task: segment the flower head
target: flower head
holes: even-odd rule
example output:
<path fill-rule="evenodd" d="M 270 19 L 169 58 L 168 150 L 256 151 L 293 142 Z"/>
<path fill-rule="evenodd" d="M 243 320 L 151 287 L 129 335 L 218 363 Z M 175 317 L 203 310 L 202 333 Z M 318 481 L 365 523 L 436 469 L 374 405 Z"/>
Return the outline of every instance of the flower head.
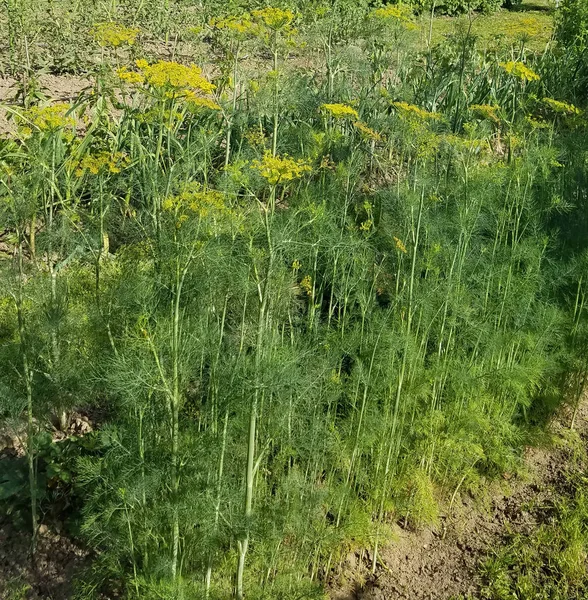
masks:
<path fill-rule="evenodd" d="M 150 65 L 146 60 L 137 60 L 136 64 L 146 83 L 155 88 L 182 90 L 189 89 L 198 90 L 204 93 L 212 93 L 216 86 L 208 81 L 202 74 L 202 69 L 192 64 L 187 66 L 173 61 L 160 61 Z"/>
<path fill-rule="evenodd" d="M 100 46 L 104 47 L 111 46 L 115 48 L 124 45 L 133 45 L 140 31 L 135 28 L 129 28 L 114 22 L 95 23 L 90 32 L 93 38 L 97 41 Z"/>
<path fill-rule="evenodd" d="M 322 110 L 331 116 L 337 119 L 347 119 L 345 118 L 359 119 L 359 115 L 357 110 L 348 105 L 340 103 L 335 103 L 333 104 L 323 104 L 321 107 Z"/>
<path fill-rule="evenodd" d="M 422 109 L 415 105 L 404 102 L 392 102 L 392 106 L 396 108 L 402 118 L 409 120 L 431 121 L 440 120 L 441 118 L 441 113 L 432 112 Z"/>
<path fill-rule="evenodd" d="M 370 139 L 376 141 L 381 141 L 382 139 L 381 135 L 377 132 L 372 129 L 367 125 L 361 121 L 355 121 L 354 126 L 360 133 L 365 139 Z"/>
<path fill-rule="evenodd" d="M 394 22 L 402 25 L 407 29 L 415 29 L 416 26 L 412 20 L 413 15 L 412 10 L 407 6 L 402 4 L 390 5 L 373 10 L 370 14 L 371 19 L 376 19 L 385 23 L 392 23 Z"/>
<path fill-rule="evenodd" d="M 112 154 L 108 152 L 101 152 L 94 154 L 88 154 L 72 165 L 75 169 L 76 176 L 81 177 L 85 174 L 98 175 L 100 172 L 107 171 L 114 174 L 118 173 L 130 163 L 129 159 L 126 154 L 118 152 Z"/>
<path fill-rule="evenodd" d="M 273 186 L 285 181 L 289 181 L 300 178 L 306 172 L 311 171 L 310 165 L 305 161 L 301 159 L 297 160 L 293 159 L 288 156 L 278 157 L 280 156 L 274 156 L 269 152 L 265 152 L 263 159 L 253 161 L 252 168 L 256 170 Z"/>
<path fill-rule="evenodd" d="M 33 106 L 20 115 L 18 119 L 24 127 L 31 126 L 41 131 L 53 131 L 69 127 L 73 127 L 75 123 L 74 119 L 70 114 L 72 106 L 66 103 L 56 103 L 45 107 Z"/>
<path fill-rule="evenodd" d="M 572 104 L 556 100 L 551 98 L 545 97 L 542 102 L 547 105 L 554 113 L 556 113 L 568 116 L 576 116 L 582 114 L 582 110 Z"/>
<path fill-rule="evenodd" d="M 496 105 L 489 105 L 483 104 L 481 105 L 471 105 L 470 110 L 479 118 L 485 120 L 491 121 L 495 123 L 499 123 L 500 119 L 497 114 L 497 111 L 501 108 Z"/>
<path fill-rule="evenodd" d="M 395 247 L 401 252 L 406 254 L 407 250 L 405 244 L 398 237 L 394 236 L 393 239 L 395 243 Z"/>
<path fill-rule="evenodd" d="M 270 29 L 276 31 L 290 27 L 296 16 L 291 10 L 285 10 L 278 8 L 268 7 L 263 9 L 253 11 L 253 16 L 264 25 Z"/>
<path fill-rule="evenodd" d="M 134 85 L 141 84 L 145 81 L 144 77 L 141 73 L 134 71 L 129 71 L 127 67 L 124 66 L 116 70 L 116 73 L 120 80 L 126 83 Z"/>
<path fill-rule="evenodd" d="M 230 16 L 220 19 L 212 19 L 209 24 L 214 30 L 226 32 L 241 38 L 251 36 L 259 35 L 259 25 L 248 12 L 242 15 L 238 16 Z"/>
<path fill-rule="evenodd" d="M 507 73 L 525 82 L 528 81 L 538 81 L 541 77 L 529 68 L 523 63 L 519 61 L 510 61 L 505 63 L 500 63 L 499 66 Z"/>

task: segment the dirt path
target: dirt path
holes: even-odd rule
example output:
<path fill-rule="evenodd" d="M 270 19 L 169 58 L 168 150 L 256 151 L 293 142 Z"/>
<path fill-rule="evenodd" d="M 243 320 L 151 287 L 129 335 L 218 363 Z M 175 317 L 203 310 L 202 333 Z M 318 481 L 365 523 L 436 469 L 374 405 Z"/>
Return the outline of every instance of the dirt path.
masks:
<path fill-rule="evenodd" d="M 496 484 L 484 500 L 476 500 L 467 495 L 457 500 L 451 510 L 445 512 L 438 527 L 415 532 L 396 526 L 397 540 L 381 550 L 375 575 L 370 574 L 371 553 L 364 553 L 363 562 L 358 555 L 350 556 L 342 570 L 345 578 L 356 582 L 333 587 L 330 594 L 331 600 L 448 600 L 458 597 L 476 598 L 483 583 L 480 566 L 483 560 L 505 544 L 508 538 L 514 534 L 528 534 L 548 519 L 555 500 L 565 492 L 566 472 L 569 468 L 573 449 L 570 433 L 565 424 L 569 423 L 568 415 L 556 420 L 550 426 L 552 441 L 549 448 L 527 448 L 525 459 L 526 475 Z M 584 399 L 579 411 L 576 428 L 584 448 L 588 447 L 588 399 Z"/>

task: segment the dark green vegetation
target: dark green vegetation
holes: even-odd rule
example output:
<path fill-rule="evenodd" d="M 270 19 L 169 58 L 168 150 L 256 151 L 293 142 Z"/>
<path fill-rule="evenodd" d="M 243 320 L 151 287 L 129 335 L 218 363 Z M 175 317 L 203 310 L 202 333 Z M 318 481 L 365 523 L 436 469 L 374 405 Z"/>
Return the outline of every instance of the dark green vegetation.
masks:
<path fill-rule="evenodd" d="M 85 599 L 116 588 L 124 598 L 319 598 L 322 580 L 351 548 L 368 547 L 375 555 L 394 519 L 416 526 L 437 520 L 438 500 L 481 485 L 485 478 L 516 470 L 529 428 L 540 426 L 563 401 L 577 406 L 586 376 L 587 90 L 586 20 L 580 0 L 564 3 L 555 40 L 541 54 L 530 50 L 531 30 L 517 31 L 512 44 L 481 48 L 468 28 L 415 52 L 417 31 L 408 8 L 395 5 L 369 10 L 343 3 L 294 12 L 267 8 L 220 19 L 217 5 L 198 12 L 189 3 L 129 2 L 89 8 L 83 37 L 61 29 L 50 46 L 35 46 L 36 5 L 8 0 L 10 34 L 5 67 L 18 77 L 21 104 L 8 107 L 11 129 L 0 141 L 1 187 L 0 392 L 4 422 L 23 442 L 0 479 L 1 502 L 36 534 L 39 523 L 67 504 L 73 533 L 97 551 L 92 568 L 79 576 L 76 594 Z M 72 104 L 39 102 L 36 69 L 43 58 L 64 70 L 75 46 L 73 69 L 91 55 L 91 88 Z M 169 39 L 180 34 L 200 48 L 204 70 L 154 58 L 161 49 L 147 32 Z M 53 442 L 55 430 L 66 431 L 73 411 L 82 409 L 93 415 L 96 430 L 79 439 Z M 182 16 L 197 13 L 203 27 L 179 31 Z M 559 521 L 586 510 L 581 491 Z"/>

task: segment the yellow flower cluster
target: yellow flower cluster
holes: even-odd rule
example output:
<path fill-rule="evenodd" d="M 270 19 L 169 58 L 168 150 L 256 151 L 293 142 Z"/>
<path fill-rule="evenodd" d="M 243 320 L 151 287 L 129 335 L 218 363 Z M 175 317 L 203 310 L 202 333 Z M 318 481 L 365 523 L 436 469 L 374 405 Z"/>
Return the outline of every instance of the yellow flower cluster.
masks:
<path fill-rule="evenodd" d="M 277 156 L 273 156 L 270 152 L 265 152 L 263 159 L 253 161 L 252 168 L 256 170 L 273 186 L 285 181 L 289 181 L 300 178 L 306 172 L 311 171 L 311 167 L 302 159 L 296 160 L 286 156 L 281 157 Z"/>
<path fill-rule="evenodd" d="M 181 93 L 181 98 L 188 103 L 189 107 L 193 109 L 198 109 L 203 108 L 211 110 L 221 110 L 220 105 L 213 100 L 209 98 L 200 96 L 191 90 L 187 90 Z"/>
<path fill-rule="evenodd" d="M 305 292 L 307 296 L 312 296 L 313 290 L 312 279 L 311 279 L 310 275 L 306 275 L 301 281 L 299 285 L 301 289 Z"/>
<path fill-rule="evenodd" d="M 395 247 L 401 252 L 406 254 L 407 250 L 405 245 L 398 237 L 394 236 L 393 239 L 395 243 Z"/>
<path fill-rule="evenodd" d="M 97 41 L 100 46 L 104 47 L 111 46 L 115 48 L 124 45 L 133 45 L 140 31 L 138 29 L 125 27 L 125 26 L 114 22 L 96 23 L 92 28 L 90 32 L 93 38 Z"/>
<path fill-rule="evenodd" d="M 74 164 L 76 177 L 81 177 L 88 172 L 93 175 L 98 175 L 101 171 L 106 170 L 114 174 L 118 173 L 129 164 L 130 160 L 126 154 L 117 152 L 113 154 L 106 152 L 100 152 L 94 155 L 88 154 Z"/>
<path fill-rule="evenodd" d="M 211 219 L 213 223 L 220 224 L 222 218 L 231 215 L 231 211 L 225 201 L 225 197 L 222 192 L 215 190 L 203 189 L 199 184 L 195 184 L 188 187 L 177 195 L 166 198 L 162 203 L 162 210 L 167 213 L 173 213 L 177 229 L 194 215 L 200 219 Z"/>
<path fill-rule="evenodd" d="M 134 71 L 129 71 L 127 67 L 123 66 L 116 70 L 116 73 L 120 80 L 126 83 L 135 85 L 144 83 L 145 79 L 141 73 Z"/>
<path fill-rule="evenodd" d="M 245 13 L 240 16 L 231 16 L 220 19 L 212 19 L 209 24 L 213 28 L 220 31 L 224 31 L 241 36 L 254 36 L 259 34 L 259 25 L 253 19 L 249 13 Z"/>
<path fill-rule="evenodd" d="M 337 103 L 332 104 L 323 104 L 320 108 L 331 116 L 337 119 L 343 119 L 348 118 L 359 119 L 359 115 L 357 111 L 353 108 L 345 104 Z"/>
<path fill-rule="evenodd" d="M 140 71 L 146 83 L 155 88 L 176 89 L 195 89 L 205 93 L 212 93 L 216 86 L 208 81 L 202 74 L 202 69 L 192 64 L 187 66 L 173 61 L 159 61 L 151 65 L 146 60 L 137 60 L 136 64 Z"/>
<path fill-rule="evenodd" d="M 73 127 L 75 123 L 74 118 L 69 114 L 72 108 L 70 104 L 64 103 L 58 103 L 44 107 L 34 106 L 24 112 L 19 120 L 26 129 L 26 125 L 33 126 L 37 129 L 43 131 L 53 131 L 68 127 Z"/>
<path fill-rule="evenodd" d="M 499 63 L 499 66 L 507 73 L 514 76 L 522 81 L 538 81 L 541 77 L 529 68 L 523 63 L 519 61 L 510 61 L 505 63 Z"/>
<path fill-rule="evenodd" d="M 361 121 L 355 121 L 354 126 L 361 134 L 364 138 L 369 139 L 376 141 L 381 141 L 382 138 L 380 134 L 372 129 L 367 125 Z"/>
<path fill-rule="evenodd" d="M 510 21 L 502 26 L 505 33 L 514 38 L 530 38 L 539 34 L 544 27 L 538 19 L 534 17 L 529 17 L 515 18 L 516 12 Z"/>
<path fill-rule="evenodd" d="M 419 107 L 405 102 L 392 102 L 391 105 L 397 109 L 402 117 L 411 120 L 432 121 L 441 119 L 441 114 L 434 112 L 430 112 Z"/>
<path fill-rule="evenodd" d="M 497 111 L 501 108 L 496 105 L 489 105 L 483 104 L 481 105 L 471 105 L 470 110 L 477 116 L 482 119 L 491 121 L 495 123 L 499 123 L 500 119 L 497 114 Z"/>
<path fill-rule="evenodd" d="M 582 110 L 572 104 L 556 100 L 551 98 L 546 97 L 542 99 L 544 103 L 551 108 L 553 112 L 570 116 L 582 114 Z"/>
<path fill-rule="evenodd" d="M 417 27 L 412 20 L 413 14 L 411 8 L 402 4 L 398 4 L 396 5 L 390 5 L 373 10 L 370 14 L 371 17 L 387 22 L 396 22 L 401 24 L 408 29 L 413 29 Z"/>
<path fill-rule="evenodd" d="M 295 18 L 295 14 L 290 10 L 285 10 L 277 8 L 268 7 L 263 9 L 253 11 L 252 15 L 267 27 L 275 31 L 287 28 L 291 25 Z"/>
<path fill-rule="evenodd" d="M 301 260 L 295 259 L 292 264 L 292 270 L 296 272 L 299 271 L 302 265 L 300 261 Z"/>

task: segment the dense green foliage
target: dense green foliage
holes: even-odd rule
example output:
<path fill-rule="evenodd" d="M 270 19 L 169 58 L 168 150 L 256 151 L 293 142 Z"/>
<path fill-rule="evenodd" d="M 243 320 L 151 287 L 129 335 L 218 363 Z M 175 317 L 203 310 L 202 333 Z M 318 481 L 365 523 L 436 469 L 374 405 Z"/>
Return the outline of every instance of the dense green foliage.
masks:
<path fill-rule="evenodd" d="M 390 6 L 359 15 L 336 5 L 300 19 L 287 10 L 270 9 L 216 20 L 188 33 L 200 46 L 208 78 L 197 68 L 151 59 L 146 33 L 110 22 L 86 33 L 98 49 L 91 90 L 71 105 L 40 103 L 30 68 L 21 77 L 22 104 L 11 106 L 12 128 L 0 141 L 0 228 L 6 249 L 0 264 L 0 395 L 5 423 L 23 438 L 22 468 L 0 479 L 0 498 L 19 505 L 35 533 L 42 514 L 65 496 L 76 506 L 78 534 L 97 551 L 95 565 L 79 582 L 78 598 L 94 598 L 103 589 L 117 588 L 127 598 L 321 598 L 321 582 L 353 547 L 379 549 L 394 518 L 415 526 L 436 521 L 439 501 L 517 467 L 527 425 L 541 423 L 560 402 L 578 403 L 586 372 L 586 145 L 585 91 L 565 79 L 584 51 L 565 44 L 536 56 L 527 50 L 525 33 L 512 48 L 481 51 L 470 32 L 460 32 L 418 53 L 412 51 L 413 17 L 405 7 Z M 48 432 L 66 431 L 73 410 L 94 414 L 96 430 L 77 442 L 48 442 Z M 11 47 L 14 72 L 26 40 L 26 20 Z M 117 18 L 129 16 L 126 3 Z"/>

